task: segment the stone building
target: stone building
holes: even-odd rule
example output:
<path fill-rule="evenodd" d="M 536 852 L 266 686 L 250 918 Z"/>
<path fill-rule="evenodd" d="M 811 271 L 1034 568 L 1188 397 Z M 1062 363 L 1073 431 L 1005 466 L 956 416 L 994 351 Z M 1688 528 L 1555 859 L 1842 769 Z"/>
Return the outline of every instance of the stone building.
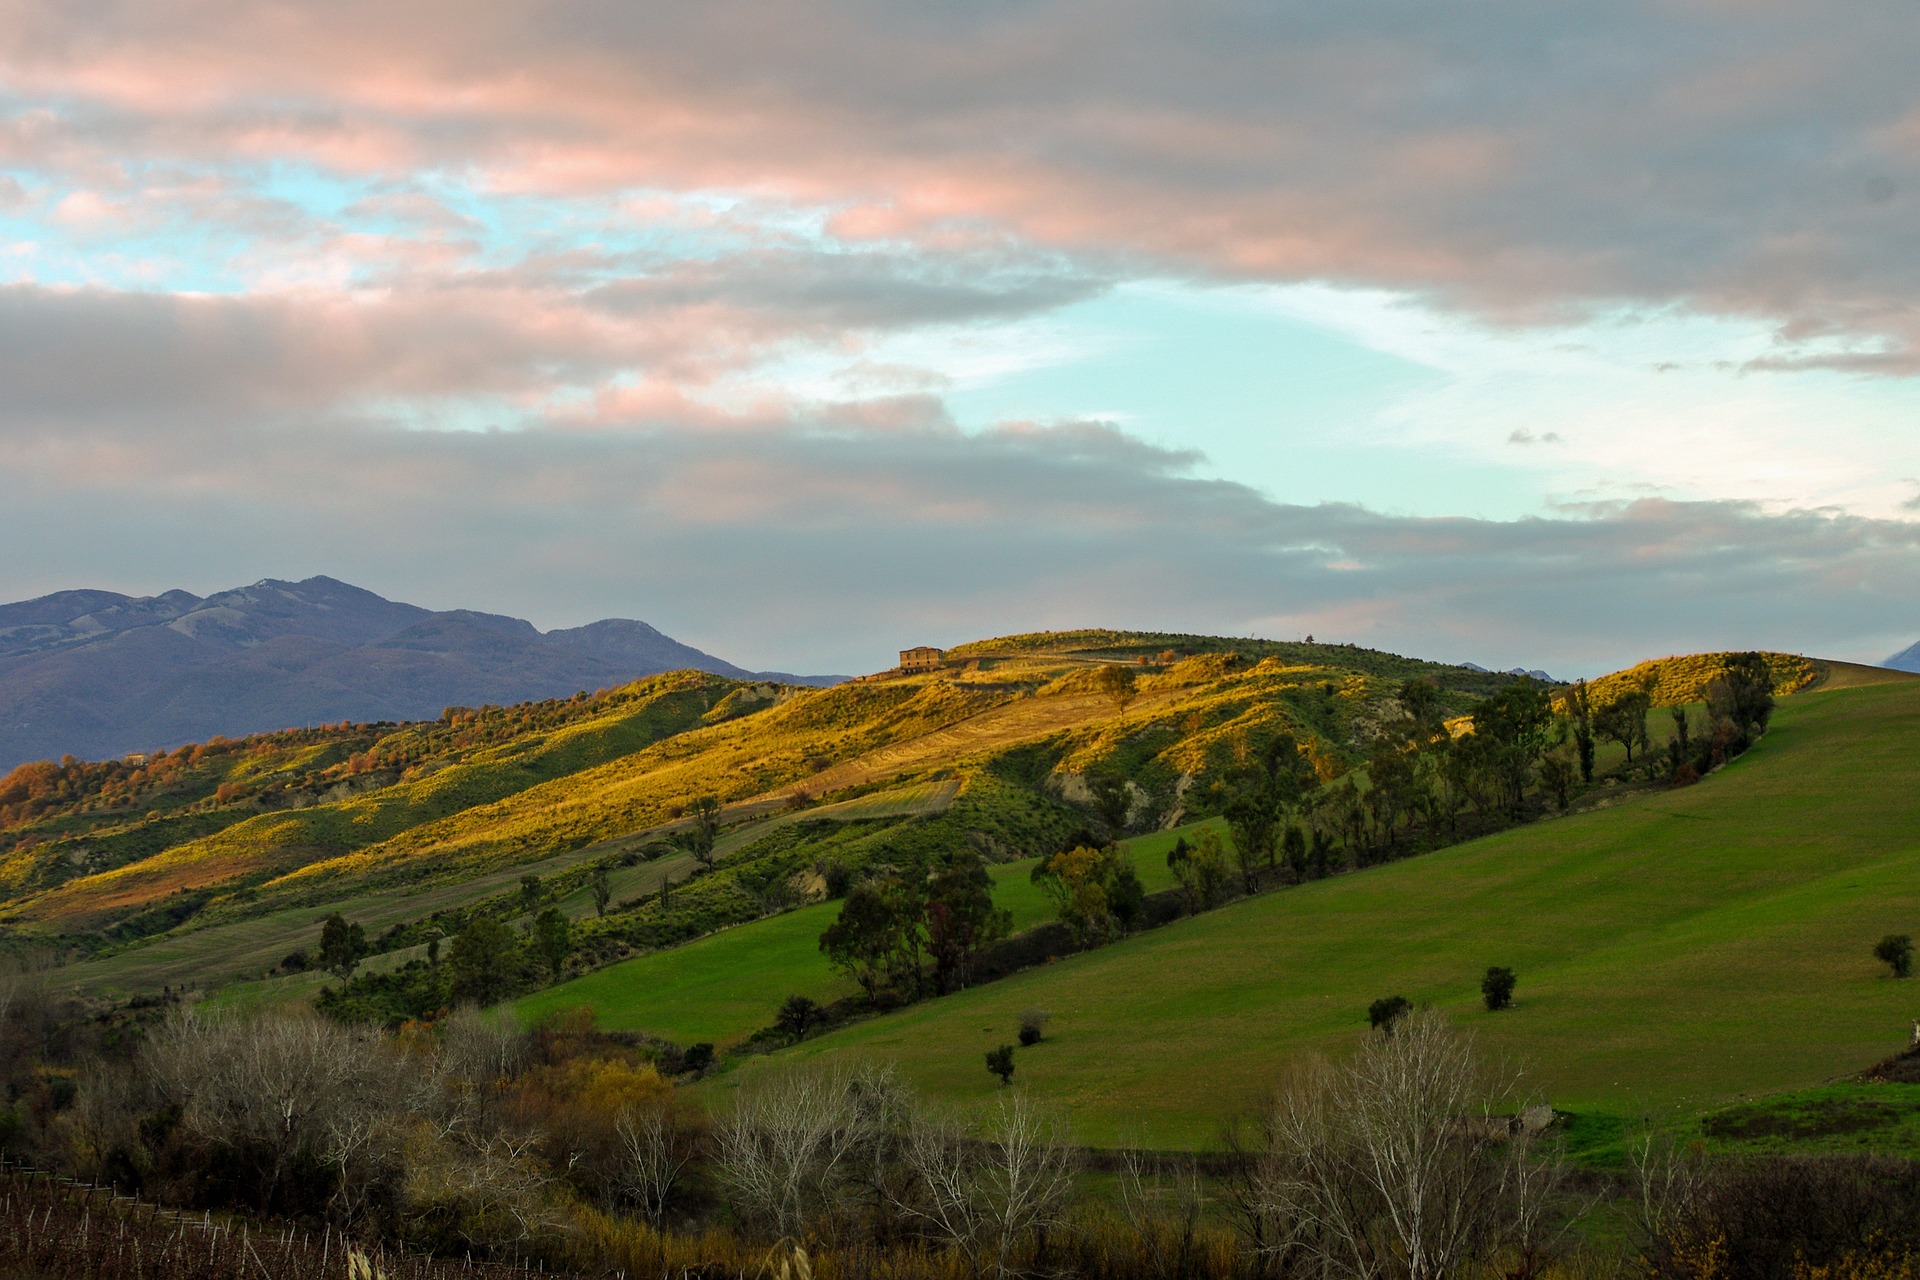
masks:
<path fill-rule="evenodd" d="M 929 646 L 917 646 L 900 651 L 900 668 L 903 673 L 913 673 L 940 670 L 945 664 L 945 656 L 941 649 Z"/>

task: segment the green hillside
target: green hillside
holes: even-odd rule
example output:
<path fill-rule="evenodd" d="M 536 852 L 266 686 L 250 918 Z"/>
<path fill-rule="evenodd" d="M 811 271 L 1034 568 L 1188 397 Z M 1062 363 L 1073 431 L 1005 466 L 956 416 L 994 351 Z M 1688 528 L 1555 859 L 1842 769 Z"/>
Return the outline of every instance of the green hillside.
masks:
<path fill-rule="evenodd" d="M 1334 1049 L 1364 1032 L 1368 1002 L 1395 993 L 1445 1008 L 1496 1051 L 1527 1067 L 1529 1084 L 1561 1108 L 1622 1114 L 1712 1105 L 1752 1093 L 1806 1086 L 1863 1068 L 1905 1045 L 1920 986 L 1889 979 L 1868 951 L 1885 932 L 1920 933 L 1920 684 L 1905 682 L 1805 694 L 1782 701 L 1769 734 L 1750 753 L 1691 788 L 1656 791 L 1408 860 L 1251 899 L 1105 948 L 845 1029 L 788 1052 L 803 1057 L 858 1054 L 895 1059 L 913 1081 L 944 1097 L 983 1098 L 996 1086 L 981 1064 L 984 1050 L 1011 1040 L 1019 1011 L 1041 1006 L 1055 1018 L 1046 1042 L 1018 1054 L 1019 1083 L 1066 1106 L 1092 1141 L 1207 1144 L 1227 1117 L 1253 1105 L 1303 1053 Z M 1491 1015 L 1478 1006 L 1478 976 L 1495 963 L 1520 972 L 1515 1008 Z"/>
<path fill-rule="evenodd" d="M 65 988 L 121 999 L 185 985 L 205 991 L 249 981 L 262 999 L 309 999 L 323 982 L 297 965 L 330 911 L 361 924 L 375 950 L 363 972 L 399 969 L 482 915 L 522 926 L 530 912 L 557 905 L 576 928 L 569 969 L 576 974 L 777 913 L 819 894 L 818 865 L 920 864 L 967 846 L 996 863 L 1027 857 L 1093 817 L 1088 777 L 1124 776 L 1136 801 L 1125 821 L 1137 830 L 1209 815 L 1214 783 L 1275 731 L 1294 733 L 1321 771 L 1348 772 L 1363 762 L 1370 726 L 1398 716 L 1396 693 L 1407 678 L 1431 680 L 1444 710 L 1456 715 L 1512 678 L 1344 646 L 1093 631 L 973 643 L 932 675 L 884 674 L 826 689 L 790 688 L 683 671 L 576 698 L 505 708 L 451 708 L 438 722 L 336 727 L 181 749 L 156 760 L 34 766 L 0 786 L 0 841 L 14 840 L 12 863 L 0 863 L 0 919 L 18 945 L 48 945 L 70 960 L 54 980 Z M 690 830 L 686 807 L 704 795 L 722 803 L 714 865 L 696 864 L 673 845 Z M 425 1014 L 429 991 L 358 1006 L 370 1017 Z M 1135 676 L 1132 699 L 1115 703 L 1100 676 L 1119 666 Z M 596 880 L 614 895 L 604 916 L 591 899 Z"/>

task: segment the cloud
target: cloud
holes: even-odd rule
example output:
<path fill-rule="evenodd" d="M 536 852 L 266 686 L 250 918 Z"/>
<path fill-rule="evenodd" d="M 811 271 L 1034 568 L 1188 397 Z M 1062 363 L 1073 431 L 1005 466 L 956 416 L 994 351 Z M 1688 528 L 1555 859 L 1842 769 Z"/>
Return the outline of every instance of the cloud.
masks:
<path fill-rule="evenodd" d="M 1527 428 L 1516 428 L 1508 435 L 1508 443 L 1525 446 L 1537 443 L 1550 444 L 1562 443 L 1562 438 L 1558 433 L 1553 431 L 1537 434 Z"/>
<path fill-rule="evenodd" d="M 800 418 L 641 421 L 494 433 L 389 430 L 353 423 L 304 430 L 92 441 L 73 434 L 7 444 L 0 482 L 0 537 L 41 551 L 8 575 L 13 596 L 81 582 L 143 591 L 327 571 L 404 599 L 522 613 L 550 625 L 632 614 L 746 664 L 823 669 L 877 669 L 898 646 L 1049 626 L 1113 625 L 1343 639 L 1426 656 L 1593 672 L 1675 649 L 1763 645 L 1850 657 L 1889 649 L 1918 625 L 1907 602 L 1920 597 L 1920 525 L 1803 511 L 1772 515 L 1747 504 L 1645 500 L 1520 521 L 1400 518 L 1354 506 L 1277 504 L 1238 484 L 1196 477 L 1196 455 L 1154 447 L 1102 424 L 960 432 L 929 401 L 911 399 Z"/>
<path fill-rule="evenodd" d="M 1512 319 L 1559 317 L 1623 301 L 1761 318 L 1780 327 L 1783 364 L 1912 372 L 1920 256 L 1909 233 L 1920 188 L 1920 111 L 1907 60 L 1914 14 L 1898 0 L 1851 5 L 1843 22 L 1804 7 L 1628 4 L 1465 14 L 1405 0 L 1376 6 L 1176 4 L 1167 0 L 901 8 L 860 2 L 637 6 L 590 0 L 559 7 L 515 0 L 397 6 L 356 3 L 181 7 L 141 0 L 93 13 L 43 0 L 12 0 L 0 25 L 0 71 L 22 105 L 0 136 L 0 159 L 85 173 L 127 157 L 234 168 L 296 158 L 343 174 L 472 173 L 478 189 L 502 192 L 716 191 L 771 198 L 819 211 L 837 236 L 921 243 L 1000 232 L 1064 252 L 1240 278 L 1315 279 L 1417 292 Z"/>

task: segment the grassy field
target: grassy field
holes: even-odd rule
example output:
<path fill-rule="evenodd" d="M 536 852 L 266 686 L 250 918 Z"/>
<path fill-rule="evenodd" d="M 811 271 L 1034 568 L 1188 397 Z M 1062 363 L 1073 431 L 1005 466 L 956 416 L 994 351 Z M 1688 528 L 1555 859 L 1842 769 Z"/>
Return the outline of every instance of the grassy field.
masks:
<path fill-rule="evenodd" d="M 1206 1145 L 1227 1116 L 1252 1106 L 1306 1052 L 1337 1050 L 1364 1033 L 1367 1002 L 1396 992 L 1450 1011 L 1492 1051 L 1525 1066 L 1531 1087 L 1561 1108 L 1618 1115 L 1708 1108 L 1764 1092 L 1807 1087 L 1865 1067 L 1904 1045 L 1920 985 L 1890 980 L 1868 951 L 1885 932 L 1920 933 L 1920 684 L 1840 688 L 1785 700 L 1764 743 L 1727 769 L 1691 788 L 1638 797 L 1397 864 L 1259 898 L 815 1040 L 783 1056 L 861 1055 L 893 1059 L 918 1084 L 947 1098 L 983 1098 L 996 1086 L 981 1064 L 984 1050 L 1011 1040 L 1019 1011 L 1038 1006 L 1055 1015 L 1047 1041 L 1018 1055 L 1018 1082 L 1069 1109 L 1088 1141 Z M 1520 971 L 1516 1008 L 1490 1015 L 1478 1006 L 1478 976 L 1492 963 Z"/>
<path fill-rule="evenodd" d="M 532 1020 L 552 1011 L 591 1007 L 603 1028 L 642 1031 L 682 1043 L 711 1042 L 724 1047 L 771 1023 L 778 1005 L 790 994 L 805 994 L 823 1003 L 855 993 L 854 984 L 832 971 L 817 946 L 819 936 L 838 915 L 838 902 L 809 906 L 614 965 L 523 999 L 516 1007 L 522 1019 Z M 1011 911 L 1016 932 L 1051 918 L 1051 904 L 1029 878 L 1033 860 L 992 867 L 996 904 Z M 1140 878 L 1150 892 L 1173 884 L 1164 856 L 1179 833 L 1165 831 L 1129 842 Z"/>

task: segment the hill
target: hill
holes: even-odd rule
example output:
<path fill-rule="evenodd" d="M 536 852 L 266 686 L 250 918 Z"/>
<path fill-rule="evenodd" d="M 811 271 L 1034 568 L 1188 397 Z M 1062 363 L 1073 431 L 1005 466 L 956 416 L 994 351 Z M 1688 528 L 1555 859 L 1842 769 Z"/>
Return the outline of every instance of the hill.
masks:
<path fill-rule="evenodd" d="M 522 702 L 610 686 L 664 671 L 689 668 L 745 679 L 753 674 L 666 636 L 643 622 L 614 619 L 543 633 L 524 620 L 463 610 L 436 612 L 396 602 L 327 577 L 294 582 L 268 580 L 203 598 L 178 590 L 140 599 L 104 591 L 68 591 L 0 607 L 0 771 L 23 761 L 72 755 L 97 759 L 207 739 L 342 721 L 402 721 L 433 717 L 445 706 Z"/>
<path fill-rule="evenodd" d="M 48 940 L 87 958 L 61 971 L 64 984 L 115 996 L 265 977 L 313 939 L 324 914 L 346 911 L 376 939 L 369 970 L 403 966 L 478 915 L 519 921 L 533 904 L 559 903 L 576 921 L 576 972 L 758 918 L 819 893 L 817 866 L 918 863 L 956 848 L 975 848 L 994 862 L 1027 856 L 1092 818 L 1085 779 L 1102 771 L 1127 777 L 1128 823 L 1150 826 L 1209 813 L 1208 780 L 1230 767 L 1252 738 L 1286 726 L 1334 773 L 1362 759 L 1366 726 L 1392 712 L 1401 680 L 1426 675 L 1454 712 L 1512 679 L 1352 648 L 1106 632 L 1093 638 L 971 647 L 938 674 L 868 678 L 820 690 L 682 671 L 564 701 L 464 711 L 408 725 L 328 727 L 184 749 L 138 763 L 31 767 L 0 783 L 0 837 L 14 847 L 0 862 L 0 920 L 19 938 Z M 721 832 L 710 871 L 674 844 L 689 830 L 686 807 L 703 794 L 719 800 Z M 1121 709 L 1101 691 L 1100 672 L 1120 664 L 1137 674 L 1136 698 Z M 604 874 L 613 898 L 604 917 L 592 906 L 588 882 Z M 284 971 L 273 983 L 310 995 L 318 979 Z M 521 877 L 540 877 L 538 899 L 522 897 Z"/>
<path fill-rule="evenodd" d="M 1493 1049 L 1528 1067 L 1530 1084 L 1562 1109 L 1627 1116 L 1673 1107 L 1702 1108 L 1756 1092 L 1806 1086 L 1863 1069 L 1905 1045 L 1915 997 L 1868 954 L 1882 934 L 1920 930 L 1920 683 L 1884 672 L 1885 681 L 1787 697 L 1756 749 L 1692 787 L 1597 798 L 1595 807 L 1423 856 L 1246 900 L 1101 949 L 834 1032 L 782 1056 L 878 1056 L 895 1060 L 914 1082 L 951 1099 L 984 1097 L 996 1086 L 981 1065 L 984 1050 L 1011 1040 L 1019 1011 L 1036 1006 L 1054 1014 L 1047 1040 L 1017 1056 L 1022 1087 L 1068 1107 L 1090 1140 L 1207 1145 L 1228 1116 L 1252 1106 L 1301 1055 L 1345 1045 L 1364 1032 L 1368 1002 L 1393 993 L 1446 1009 Z M 1479 976 L 1494 963 L 1520 972 L 1516 1007 L 1493 1015 L 1479 1007 Z"/>

